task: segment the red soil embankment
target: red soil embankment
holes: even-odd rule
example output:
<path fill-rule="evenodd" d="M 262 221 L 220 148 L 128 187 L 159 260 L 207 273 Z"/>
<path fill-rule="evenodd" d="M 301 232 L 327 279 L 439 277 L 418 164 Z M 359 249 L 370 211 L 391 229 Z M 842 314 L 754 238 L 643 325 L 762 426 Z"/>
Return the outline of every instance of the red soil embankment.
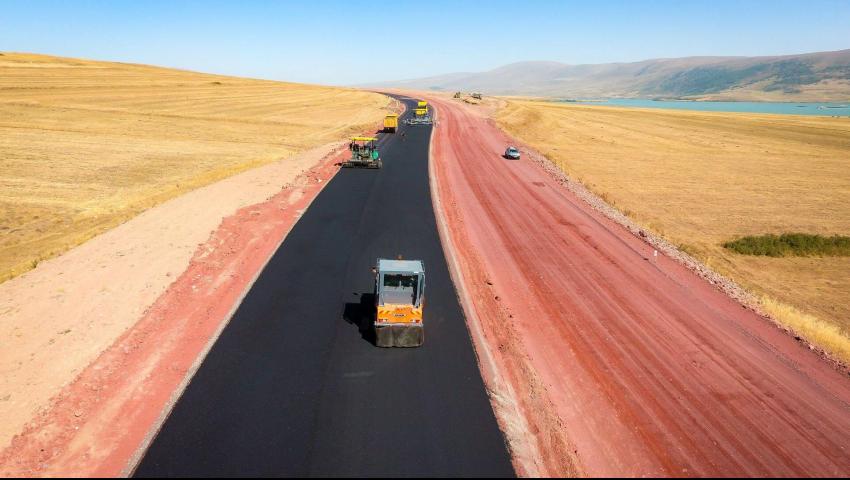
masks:
<path fill-rule="evenodd" d="M 335 165 L 342 157 L 337 151 L 328 155 L 318 164 L 265 202 L 240 209 L 236 214 L 225 219 L 205 244 L 199 245 L 189 266 L 145 313 L 143 317 L 90 365 L 52 401 L 51 406 L 39 414 L 0 456 L 0 476 L 116 476 L 128 473 L 174 403 L 257 275 L 304 211 L 338 169 Z"/>
<path fill-rule="evenodd" d="M 514 142 L 483 116 L 470 113 L 470 108 L 435 96 L 428 99 L 437 107 L 438 123 L 432 143 L 432 172 L 439 195 L 437 205 L 454 268 L 491 396 L 521 474 L 615 476 L 669 475 L 674 476 L 845 476 L 850 468 L 850 380 L 823 359 L 674 260 L 654 251 L 645 241 L 586 205 L 535 162 L 503 160 L 505 145 Z"/>

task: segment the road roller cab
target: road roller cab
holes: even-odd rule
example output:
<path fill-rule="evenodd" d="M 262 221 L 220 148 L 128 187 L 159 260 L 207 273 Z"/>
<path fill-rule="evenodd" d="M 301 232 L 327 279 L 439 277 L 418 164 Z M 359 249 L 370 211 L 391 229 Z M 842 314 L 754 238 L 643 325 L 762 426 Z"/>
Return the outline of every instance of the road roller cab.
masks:
<path fill-rule="evenodd" d="M 380 347 L 418 347 L 424 342 L 423 311 L 425 276 L 423 261 L 415 260 L 397 260 L 379 259 L 374 270 L 375 278 L 376 315 L 374 324 L 376 345 Z"/>

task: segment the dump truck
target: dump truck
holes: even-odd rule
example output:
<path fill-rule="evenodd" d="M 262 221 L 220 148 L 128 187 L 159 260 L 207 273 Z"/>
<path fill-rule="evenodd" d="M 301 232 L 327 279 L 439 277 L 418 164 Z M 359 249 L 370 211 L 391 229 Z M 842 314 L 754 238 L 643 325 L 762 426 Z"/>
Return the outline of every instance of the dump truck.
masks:
<path fill-rule="evenodd" d="M 378 149 L 375 143 L 378 139 L 374 137 L 352 137 L 349 145 L 349 149 L 351 153 L 351 158 L 347 161 L 342 163 L 342 167 L 349 168 L 373 168 L 378 169 L 382 168 L 382 160 Z"/>
<path fill-rule="evenodd" d="M 375 344 L 379 347 L 417 347 L 422 345 L 424 341 L 423 308 L 424 304 L 425 273 L 423 261 L 417 260 L 392 260 L 379 258 L 373 270 L 375 277 L 375 287 L 374 292 L 376 313 L 374 322 Z"/>
<path fill-rule="evenodd" d="M 428 107 L 427 101 L 418 101 L 417 108 L 418 109 L 424 109 L 427 113 Z"/>
<path fill-rule="evenodd" d="M 384 132 L 389 133 L 396 133 L 398 126 L 398 114 L 389 114 L 385 116 L 383 125 L 384 127 Z"/>

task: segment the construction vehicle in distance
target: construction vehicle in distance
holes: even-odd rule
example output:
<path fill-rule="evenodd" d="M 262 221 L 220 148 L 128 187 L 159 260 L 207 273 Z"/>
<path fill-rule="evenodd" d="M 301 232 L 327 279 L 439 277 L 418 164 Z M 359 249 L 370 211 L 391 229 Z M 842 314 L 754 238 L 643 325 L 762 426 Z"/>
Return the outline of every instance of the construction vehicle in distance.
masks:
<path fill-rule="evenodd" d="M 375 294 L 376 314 L 374 324 L 375 340 L 377 347 L 417 347 L 422 345 L 424 340 L 423 310 L 424 300 L 425 275 L 423 262 L 418 260 L 402 260 L 399 256 L 399 260 L 379 259 L 373 271 L 375 275 Z"/>
<path fill-rule="evenodd" d="M 471 96 L 473 99 L 480 100 L 482 99 L 482 95 L 479 93 L 472 93 Z"/>
<path fill-rule="evenodd" d="M 453 98 L 458 99 L 462 98 L 462 92 L 458 91 L 457 93 L 456 91 L 453 97 Z"/>
<path fill-rule="evenodd" d="M 389 133 L 396 133 L 398 126 L 398 114 L 389 114 L 385 116 L 383 125 L 384 127 L 384 132 Z"/>
<path fill-rule="evenodd" d="M 351 152 L 351 156 L 349 160 L 342 163 L 342 167 L 351 168 L 361 167 L 366 168 L 373 168 L 378 169 L 382 168 L 382 160 L 378 149 L 375 143 L 378 138 L 370 137 L 352 137 L 349 146 Z"/>
<path fill-rule="evenodd" d="M 428 107 L 427 102 L 423 101 L 419 101 L 417 107 L 414 111 L 414 116 L 405 120 L 405 123 L 409 125 L 429 125 L 433 123 L 433 119 L 430 113 L 430 109 Z"/>

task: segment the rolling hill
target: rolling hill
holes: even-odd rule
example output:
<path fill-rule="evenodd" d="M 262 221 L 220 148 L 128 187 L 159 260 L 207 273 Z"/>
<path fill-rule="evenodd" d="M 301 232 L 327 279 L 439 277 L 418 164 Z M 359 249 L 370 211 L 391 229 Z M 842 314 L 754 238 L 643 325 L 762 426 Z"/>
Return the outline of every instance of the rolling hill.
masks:
<path fill-rule="evenodd" d="M 383 118 L 388 99 L 378 94 L 344 89 L 212 75 L 148 66 L 0 51 L 0 212 L 0 282 L 34 268 L 39 262 L 63 252 L 157 204 L 248 169 L 276 161 L 359 132 Z"/>
<path fill-rule="evenodd" d="M 634 63 L 619 63 L 592 65 L 570 65 L 554 62 L 523 62 L 507 65 L 490 71 L 477 73 L 460 73 L 403 81 L 387 82 L 381 85 L 405 88 L 453 91 L 478 91 L 489 94 L 573 98 L 646 98 L 763 101 L 850 101 L 850 49 L 841 51 L 770 57 L 696 57 L 648 60 Z"/>

